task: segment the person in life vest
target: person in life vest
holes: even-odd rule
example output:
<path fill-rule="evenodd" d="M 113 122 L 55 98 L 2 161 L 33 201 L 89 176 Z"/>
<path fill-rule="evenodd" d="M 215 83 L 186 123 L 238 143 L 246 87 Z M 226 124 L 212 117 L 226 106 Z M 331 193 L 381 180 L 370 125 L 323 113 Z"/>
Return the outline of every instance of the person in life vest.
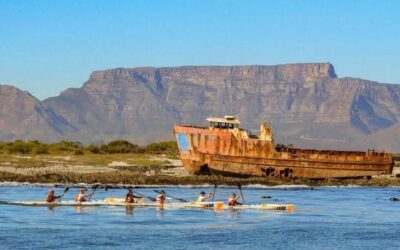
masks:
<path fill-rule="evenodd" d="M 87 201 L 86 198 L 92 196 L 92 194 L 85 194 L 85 188 L 81 188 L 79 193 L 75 196 L 75 201 L 79 202 L 83 202 Z"/>
<path fill-rule="evenodd" d="M 206 194 L 204 191 L 202 191 L 196 200 L 196 202 L 205 202 L 207 198 L 208 199 L 213 197 L 213 193 L 211 193 L 207 195 Z"/>
<path fill-rule="evenodd" d="M 58 200 L 61 196 L 55 196 L 55 190 L 50 190 L 48 194 L 46 196 L 46 198 L 45 198 L 47 202 L 57 202 Z"/>
<path fill-rule="evenodd" d="M 165 201 L 166 197 L 166 195 L 164 191 L 162 190 L 156 198 L 156 201 L 161 205 L 163 205 Z"/>
<path fill-rule="evenodd" d="M 144 197 L 140 196 L 137 196 L 133 195 L 133 193 L 132 189 L 129 189 L 128 192 L 125 197 L 125 202 L 128 203 L 133 203 L 137 201 L 134 199 L 139 199 Z"/>
<path fill-rule="evenodd" d="M 234 192 L 229 198 L 227 204 L 228 202 L 228 206 L 233 206 L 242 205 L 242 203 L 239 203 L 238 200 L 240 197 L 241 196 L 237 196 Z"/>

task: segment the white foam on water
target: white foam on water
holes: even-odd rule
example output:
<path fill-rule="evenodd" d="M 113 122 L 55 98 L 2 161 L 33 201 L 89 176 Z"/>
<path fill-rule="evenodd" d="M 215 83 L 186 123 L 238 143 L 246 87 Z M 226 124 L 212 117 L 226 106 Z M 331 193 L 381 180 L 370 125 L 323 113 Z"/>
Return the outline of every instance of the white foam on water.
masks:
<path fill-rule="evenodd" d="M 91 187 L 95 185 L 98 185 L 111 188 L 121 188 L 121 189 L 129 187 L 146 188 L 184 188 L 188 189 L 201 188 L 210 188 L 214 187 L 214 184 L 184 185 L 167 185 L 147 184 L 143 185 L 139 184 L 121 184 L 99 183 L 40 183 L 18 182 L 12 182 L 6 181 L 4 182 L 0 182 L 0 186 L 21 186 L 44 187 L 64 186 L 75 187 Z M 259 184 L 250 184 L 248 185 L 242 185 L 242 188 L 255 189 L 298 189 L 321 188 L 359 188 L 364 186 L 356 185 L 335 185 L 319 186 L 297 185 L 274 185 L 274 186 Z M 218 185 L 217 188 L 237 188 L 237 185 Z M 398 186 L 386 186 L 392 188 L 398 188 Z"/>
<path fill-rule="evenodd" d="M 0 186 L 43 186 L 47 187 L 50 186 L 54 186 L 58 184 L 54 183 L 37 183 L 21 182 L 12 182 L 6 181 L 4 182 L 0 182 Z"/>
<path fill-rule="evenodd" d="M 0 182 L 0 186 L 25 186 L 44 187 L 63 186 L 76 187 L 80 187 L 85 186 L 90 187 L 94 185 L 108 186 L 117 188 L 132 187 L 154 188 L 161 187 L 185 188 L 189 189 L 196 188 L 210 188 L 214 187 L 214 184 L 187 185 L 157 185 L 153 184 L 151 185 L 129 184 L 121 184 L 99 183 L 83 183 L 85 182 L 77 183 L 40 183 L 18 182 L 14 182 L 6 181 L 4 182 Z M 286 188 L 288 189 L 293 188 L 308 188 L 311 186 L 303 185 L 280 185 L 272 186 L 257 184 L 252 184 L 248 185 L 242 185 L 243 188 L 262 189 L 279 189 Z M 218 188 L 227 188 L 238 187 L 235 185 L 227 185 L 218 185 Z"/>
<path fill-rule="evenodd" d="M 244 186 L 242 187 L 247 187 L 257 189 L 257 188 L 262 189 L 283 189 L 288 188 L 286 189 L 295 188 L 310 188 L 310 186 L 306 185 L 276 185 L 272 186 L 259 184 L 249 184 L 251 185 Z"/>

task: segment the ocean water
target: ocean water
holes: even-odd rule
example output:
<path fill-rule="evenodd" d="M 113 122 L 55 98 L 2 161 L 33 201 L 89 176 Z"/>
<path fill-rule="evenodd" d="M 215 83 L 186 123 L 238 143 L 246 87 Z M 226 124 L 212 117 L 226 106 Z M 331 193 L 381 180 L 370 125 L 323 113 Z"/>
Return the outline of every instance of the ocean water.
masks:
<path fill-rule="evenodd" d="M 392 202 L 388 199 L 393 196 L 400 197 L 400 188 L 356 187 L 324 187 L 311 189 L 298 187 L 292 188 L 254 188 L 244 187 L 243 192 L 246 203 L 270 202 L 275 203 L 292 203 L 296 205 L 296 210 L 290 213 L 286 212 L 260 211 L 249 210 L 217 212 L 197 209 L 163 210 L 152 208 L 138 208 L 131 210 L 120 207 L 87 207 L 78 209 L 74 207 L 39 207 L 0 205 L 0 249 L 183 249 L 400 249 L 400 202 Z M 43 199 L 50 188 L 47 187 L 12 185 L 0 185 L 0 201 L 35 200 Z M 192 188 L 169 187 L 164 189 L 168 194 L 193 200 L 201 190 L 212 193 L 212 187 Z M 126 190 L 111 190 L 107 191 L 98 189 L 93 199 L 101 199 L 109 196 L 122 197 Z M 231 192 L 241 193 L 236 188 L 217 188 L 216 199 L 225 201 Z M 139 192 L 152 196 L 156 195 L 152 188 L 143 188 Z M 72 188 L 63 199 L 72 199 L 78 190 Z M 273 199 L 264 199 L 263 196 L 271 196 Z M 63 192 L 61 187 L 57 192 Z"/>

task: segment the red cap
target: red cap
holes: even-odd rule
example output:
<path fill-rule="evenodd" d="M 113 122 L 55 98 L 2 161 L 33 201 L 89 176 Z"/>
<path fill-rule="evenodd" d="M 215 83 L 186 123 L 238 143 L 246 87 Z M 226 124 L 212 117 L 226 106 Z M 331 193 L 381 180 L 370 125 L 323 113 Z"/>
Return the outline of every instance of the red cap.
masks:
<path fill-rule="evenodd" d="M 50 193 L 54 194 L 55 192 L 55 190 L 50 190 Z"/>

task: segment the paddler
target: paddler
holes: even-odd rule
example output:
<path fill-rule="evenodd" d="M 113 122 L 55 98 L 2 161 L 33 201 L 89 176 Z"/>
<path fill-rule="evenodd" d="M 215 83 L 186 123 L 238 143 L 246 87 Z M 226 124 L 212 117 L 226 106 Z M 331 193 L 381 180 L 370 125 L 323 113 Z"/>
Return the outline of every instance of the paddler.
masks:
<path fill-rule="evenodd" d="M 50 190 L 48 194 L 46 196 L 46 201 L 50 203 L 51 202 L 57 202 L 58 200 L 61 196 L 55 196 L 55 190 Z"/>
<path fill-rule="evenodd" d="M 228 198 L 228 206 L 233 206 L 242 205 L 242 203 L 239 203 L 238 200 L 240 197 L 241 196 L 237 196 L 235 193 L 231 193 L 233 194 Z"/>
<path fill-rule="evenodd" d="M 127 203 L 134 203 L 135 201 L 135 199 L 139 199 L 144 197 L 140 196 L 135 196 L 133 193 L 132 189 L 128 189 L 128 193 L 126 194 L 125 201 Z"/>
<path fill-rule="evenodd" d="M 207 195 L 206 194 L 204 191 L 202 191 L 196 200 L 196 202 L 205 202 L 207 198 L 208 199 L 213 197 L 213 193 L 211 193 Z"/>
<path fill-rule="evenodd" d="M 85 188 L 81 188 L 79 194 L 78 193 L 75 197 L 75 201 L 79 202 L 83 202 L 88 201 L 84 198 L 89 197 L 90 197 L 94 194 L 85 194 Z"/>
<path fill-rule="evenodd" d="M 166 199 L 166 195 L 164 191 L 162 190 L 159 194 L 158 196 L 157 194 L 156 201 L 160 204 L 158 205 L 163 205 Z"/>

